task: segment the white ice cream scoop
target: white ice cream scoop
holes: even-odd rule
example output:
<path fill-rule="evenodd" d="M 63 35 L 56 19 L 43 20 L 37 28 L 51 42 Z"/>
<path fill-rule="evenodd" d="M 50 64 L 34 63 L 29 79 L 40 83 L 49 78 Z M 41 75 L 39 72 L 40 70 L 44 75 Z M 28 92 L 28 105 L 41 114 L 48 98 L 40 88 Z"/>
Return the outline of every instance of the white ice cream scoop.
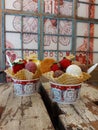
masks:
<path fill-rule="evenodd" d="M 81 69 L 78 65 L 73 64 L 69 66 L 68 66 L 66 70 L 66 73 L 74 76 L 80 76 L 82 74 L 82 70 Z"/>

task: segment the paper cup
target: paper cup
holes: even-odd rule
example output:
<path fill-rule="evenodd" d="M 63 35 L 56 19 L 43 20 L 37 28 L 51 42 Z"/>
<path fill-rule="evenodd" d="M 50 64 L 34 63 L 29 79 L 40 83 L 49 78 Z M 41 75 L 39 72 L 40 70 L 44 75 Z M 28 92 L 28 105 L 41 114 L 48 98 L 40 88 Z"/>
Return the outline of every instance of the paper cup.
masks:
<path fill-rule="evenodd" d="M 76 102 L 77 100 L 78 98 L 79 100 L 79 96 L 81 85 L 82 84 L 68 85 L 59 84 L 52 82 L 50 82 L 51 90 L 51 96 L 52 100 L 58 102 L 58 103 L 67 104 L 72 104 Z"/>
<path fill-rule="evenodd" d="M 13 79 L 14 87 L 14 91 L 15 95 L 20 96 L 29 96 L 38 91 L 39 87 L 40 80 L 39 79 L 27 80 L 21 80 Z"/>

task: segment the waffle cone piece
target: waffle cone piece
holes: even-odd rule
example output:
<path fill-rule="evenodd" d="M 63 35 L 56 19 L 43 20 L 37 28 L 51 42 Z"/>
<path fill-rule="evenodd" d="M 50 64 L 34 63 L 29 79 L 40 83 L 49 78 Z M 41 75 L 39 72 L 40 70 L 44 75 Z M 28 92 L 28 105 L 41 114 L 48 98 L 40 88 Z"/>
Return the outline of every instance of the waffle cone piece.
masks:
<path fill-rule="evenodd" d="M 34 73 L 33 75 L 33 73 L 28 71 L 29 70 L 23 69 L 19 71 L 14 75 L 15 80 L 16 79 L 23 80 L 32 80 L 33 78 Z"/>
<path fill-rule="evenodd" d="M 42 60 L 40 64 L 40 67 L 39 68 L 42 74 L 47 72 L 51 71 L 51 66 L 52 66 L 54 62 L 57 62 L 53 59 L 51 58 L 47 58 L 43 60 Z"/>
<path fill-rule="evenodd" d="M 5 70 L 6 74 L 10 76 L 12 78 L 20 80 L 32 80 L 34 75 L 32 72 L 30 72 L 26 69 L 19 70 L 16 74 L 14 74 L 11 68 L 9 68 Z"/>
<path fill-rule="evenodd" d="M 57 78 L 55 78 L 55 81 L 60 84 L 68 84 L 66 85 L 71 84 L 77 84 L 81 83 L 85 81 L 91 77 L 88 73 L 83 72 L 82 75 L 78 76 L 68 75 L 70 74 L 65 73 L 60 76 Z"/>
<path fill-rule="evenodd" d="M 41 74 L 41 72 L 39 68 L 38 68 L 34 75 L 33 74 L 33 79 L 35 79 L 40 78 Z"/>
<path fill-rule="evenodd" d="M 23 68 L 22 70 L 18 71 L 14 76 L 15 79 L 22 80 L 26 80 L 25 71 Z"/>
<path fill-rule="evenodd" d="M 34 75 L 33 73 L 25 69 L 24 68 L 24 73 L 27 81 L 28 80 L 32 80 Z"/>
<path fill-rule="evenodd" d="M 76 57 L 72 54 L 69 55 L 65 57 L 68 58 L 66 59 L 72 60 Z"/>
<path fill-rule="evenodd" d="M 71 84 L 78 84 L 82 82 L 83 80 L 83 76 L 76 76 L 70 75 L 66 73 L 63 74 L 57 78 L 55 78 L 55 81 L 60 84 L 68 84 L 66 85 Z"/>
<path fill-rule="evenodd" d="M 42 74 L 42 76 L 46 77 L 48 80 L 55 81 L 55 78 L 53 77 L 54 73 L 55 72 L 52 71 Z"/>
<path fill-rule="evenodd" d="M 81 76 L 76 76 L 65 73 L 60 76 L 56 78 L 53 77 L 54 73 L 53 71 L 49 71 L 51 72 L 44 73 L 43 76 L 49 79 L 49 80 L 59 84 L 69 85 L 72 84 L 70 85 L 75 84 L 79 84 L 85 81 L 91 77 L 88 73 L 84 72 L 83 72 Z"/>
<path fill-rule="evenodd" d="M 86 81 L 87 80 L 91 77 L 91 75 L 85 72 L 82 72 L 83 76 L 83 81 L 82 82 Z"/>
<path fill-rule="evenodd" d="M 9 67 L 9 68 L 5 70 L 5 73 L 9 76 L 13 78 L 14 76 L 14 74 L 11 67 Z"/>

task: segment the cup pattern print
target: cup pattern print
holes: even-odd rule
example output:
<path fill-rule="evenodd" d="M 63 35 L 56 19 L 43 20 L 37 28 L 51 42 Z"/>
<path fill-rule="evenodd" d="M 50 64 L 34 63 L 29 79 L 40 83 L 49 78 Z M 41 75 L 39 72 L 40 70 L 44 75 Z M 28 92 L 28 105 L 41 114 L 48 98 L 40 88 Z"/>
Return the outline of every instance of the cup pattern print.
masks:
<path fill-rule="evenodd" d="M 28 83 L 24 85 L 25 84 L 22 84 L 14 83 L 14 91 L 16 95 L 20 95 L 21 97 L 21 95 L 26 96 L 31 95 L 36 92 L 38 88 L 36 87 L 38 87 L 38 83 L 37 82 L 35 83 Z"/>
<path fill-rule="evenodd" d="M 77 89 L 68 89 L 65 91 L 60 90 L 58 89 L 52 88 L 51 91 L 51 98 L 56 101 L 58 102 L 65 103 L 63 102 L 67 103 L 74 102 L 79 98 L 79 91 L 81 90 Z"/>

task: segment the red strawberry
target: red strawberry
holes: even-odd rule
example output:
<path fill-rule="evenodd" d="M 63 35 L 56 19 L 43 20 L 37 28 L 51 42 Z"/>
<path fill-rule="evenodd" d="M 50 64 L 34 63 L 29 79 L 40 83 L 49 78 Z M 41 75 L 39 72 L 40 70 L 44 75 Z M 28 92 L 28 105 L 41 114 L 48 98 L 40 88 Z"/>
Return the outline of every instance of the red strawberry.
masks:
<path fill-rule="evenodd" d="M 61 67 L 64 72 L 68 66 L 71 65 L 71 60 L 67 59 L 65 57 L 59 62 Z"/>
<path fill-rule="evenodd" d="M 60 70 L 60 65 L 58 63 L 54 63 L 51 67 L 51 71 L 55 71 L 54 72 L 57 70 Z"/>
<path fill-rule="evenodd" d="M 16 73 L 20 70 L 24 68 L 25 68 L 26 61 L 25 63 L 24 60 L 23 61 L 15 62 L 13 62 L 13 67 L 12 68 L 14 73 Z"/>

